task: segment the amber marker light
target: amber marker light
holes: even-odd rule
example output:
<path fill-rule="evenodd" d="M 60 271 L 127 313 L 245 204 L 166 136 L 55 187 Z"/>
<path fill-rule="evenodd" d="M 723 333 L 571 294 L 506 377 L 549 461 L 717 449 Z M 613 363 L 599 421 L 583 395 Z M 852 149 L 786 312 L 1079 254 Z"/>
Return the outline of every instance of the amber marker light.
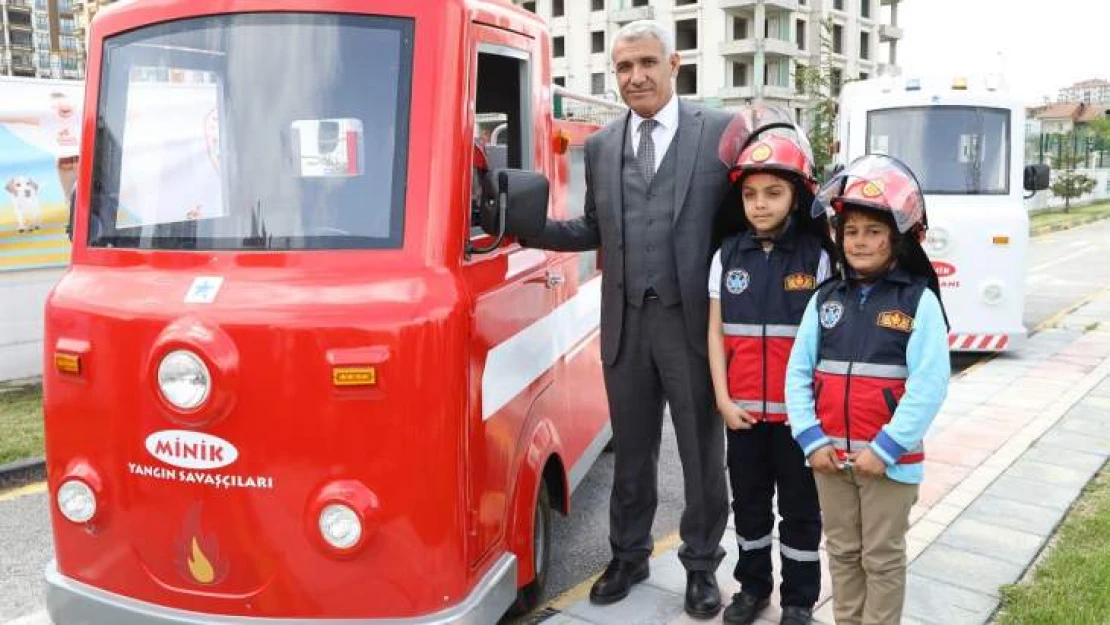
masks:
<path fill-rule="evenodd" d="M 373 386 L 377 384 L 376 367 L 333 367 L 332 371 L 333 379 L 333 385 L 338 387 L 359 386 Z"/>

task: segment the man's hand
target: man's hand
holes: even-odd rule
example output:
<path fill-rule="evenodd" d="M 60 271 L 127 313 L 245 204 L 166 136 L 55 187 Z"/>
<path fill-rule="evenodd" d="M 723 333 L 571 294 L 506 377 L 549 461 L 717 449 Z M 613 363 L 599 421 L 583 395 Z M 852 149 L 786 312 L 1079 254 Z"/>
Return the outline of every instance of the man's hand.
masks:
<path fill-rule="evenodd" d="M 745 411 L 730 401 L 718 403 L 718 408 L 727 427 L 731 430 L 745 430 L 750 429 L 755 422 L 755 418 Z"/>
<path fill-rule="evenodd" d="M 887 466 L 869 447 L 860 452 L 855 452 L 849 455 L 853 470 L 857 471 L 865 476 L 876 477 L 881 477 L 885 475 Z"/>
<path fill-rule="evenodd" d="M 840 465 L 832 445 L 825 445 L 812 452 L 808 458 L 809 464 L 814 471 L 827 474 L 836 474 L 840 469 Z"/>

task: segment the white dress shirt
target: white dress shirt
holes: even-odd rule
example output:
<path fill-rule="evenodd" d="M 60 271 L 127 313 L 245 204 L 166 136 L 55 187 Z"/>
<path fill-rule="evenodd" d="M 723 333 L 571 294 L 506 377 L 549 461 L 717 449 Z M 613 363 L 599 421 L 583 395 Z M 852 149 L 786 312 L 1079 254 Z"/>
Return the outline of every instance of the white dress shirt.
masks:
<path fill-rule="evenodd" d="M 653 118 L 658 123 L 652 131 L 652 139 L 654 144 L 655 170 L 657 171 L 676 133 L 679 120 L 679 107 L 677 95 L 672 94 L 671 98 L 663 108 L 659 110 Z M 629 137 L 634 154 L 638 153 L 639 141 L 639 128 L 644 119 L 632 110 Z"/>

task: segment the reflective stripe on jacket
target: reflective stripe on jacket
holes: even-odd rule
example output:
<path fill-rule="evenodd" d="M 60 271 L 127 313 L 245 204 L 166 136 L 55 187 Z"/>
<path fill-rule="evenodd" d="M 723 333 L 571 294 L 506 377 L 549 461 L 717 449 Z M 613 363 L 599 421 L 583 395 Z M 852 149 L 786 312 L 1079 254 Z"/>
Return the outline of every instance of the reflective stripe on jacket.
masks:
<path fill-rule="evenodd" d="M 727 362 L 729 392 L 735 403 L 758 419 L 783 423 L 787 417 L 784 386 L 785 372 L 800 319 L 817 286 L 817 275 L 822 253 L 820 240 L 812 234 L 789 227 L 775 241 L 771 251 L 763 251 L 762 242 L 748 232 L 725 240 L 721 247 L 721 276 L 720 301 Z"/>
<path fill-rule="evenodd" d="M 919 302 L 927 283 L 922 279 L 915 279 L 903 270 L 896 269 L 867 288 L 844 280 L 822 286 L 815 299 L 820 327 L 820 341 L 813 379 L 816 413 L 822 428 L 842 458 L 854 451 L 862 451 L 891 420 L 905 391 L 907 374 L 906 352 Z M 896 460 L 900 464 L 920 463 L 924 458 L 924 450 L 919 447 L 901 454 Z M 838 440 L 843 441 L 843 447 L 834 444 Z"/>

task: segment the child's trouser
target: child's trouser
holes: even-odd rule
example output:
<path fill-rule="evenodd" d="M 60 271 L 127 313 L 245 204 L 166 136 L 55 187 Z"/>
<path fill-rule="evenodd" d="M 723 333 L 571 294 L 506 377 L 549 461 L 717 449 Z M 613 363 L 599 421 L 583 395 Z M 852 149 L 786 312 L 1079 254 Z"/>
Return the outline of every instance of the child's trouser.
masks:
<path fill-rule="evenodd" d="M 898 482 L 885 477 L 867 477 L 848 469 L 832 475 L 815 473 L 816 482 L 822 511 L 833 591 L 834 613 L 837 625 L 898 625 L 901 621 L 905 592 L 906 570 L 905 535 L 908 529 L 910 510 L 917 498 L 918 485 Z"/>
<path fill-rule="evenodd" d="M 812 473 L 787 424 L 760 422 L 748 430 L 728 431 L 728 464 L 733 496 L 733 509 L 740 552 L 734 575 L 741 584 L 742 591 L 760 598 L 770 596 L 774 587 L 772 572 L 772 532 L 774 524 L 772 501 L 777 488 L 777 505 L 781 520 L 779 530 L 782 582 L 780 589 L 781 605 L 812 608 L 820 593 L 819 547 L 821 532 L 821 517 Z"/>

